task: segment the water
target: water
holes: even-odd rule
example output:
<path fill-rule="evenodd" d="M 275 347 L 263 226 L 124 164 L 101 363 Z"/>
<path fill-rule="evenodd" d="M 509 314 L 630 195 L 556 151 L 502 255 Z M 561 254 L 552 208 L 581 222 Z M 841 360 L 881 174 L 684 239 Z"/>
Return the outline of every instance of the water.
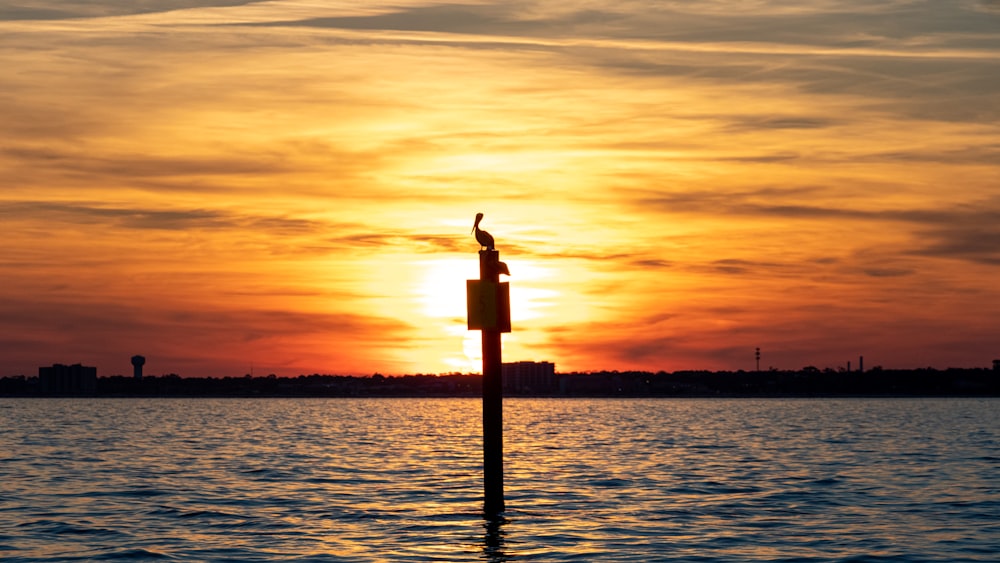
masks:
<path fill-rule="evenodd" d="M 5 561 L 124 560 L 233 561 L 854 561 L 998 561 L 1000 552 L 1000 399 L 702 400 L 625 400 L 515 399 L 505 401 L 507 514 L 500 524 L 482 519 L 480 402 L 466 399 L 0 399 L 0 559 Z"/>

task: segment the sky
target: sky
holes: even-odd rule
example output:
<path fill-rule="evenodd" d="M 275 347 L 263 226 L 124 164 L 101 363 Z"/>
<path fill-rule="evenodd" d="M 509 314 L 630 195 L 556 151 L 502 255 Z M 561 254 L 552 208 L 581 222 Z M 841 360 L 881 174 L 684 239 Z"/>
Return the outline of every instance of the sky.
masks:
<path fill-rule="evenodd" d="M 478 372 L 481 368 L 479 332 L 466 330 L 465 280 L 478 277 L 478 245 L 470 232 L 477 211 L 510 270 L 513 331 L 503 337 L 503 361 L 553 361 L 558 370 L 753 370 L 758 347 L 761 369 L 840 368 L 864 355 L 865 368 L 987 367 L 1000 352 L 1000 1 L 977 0 L 456 1 L 0 0 L 0 376 L 28 374 L 53 363 L 96 365 L 99 375 L 131 374 L 131 355 L 146 356 L 146 373 L 197 376 Z"/>

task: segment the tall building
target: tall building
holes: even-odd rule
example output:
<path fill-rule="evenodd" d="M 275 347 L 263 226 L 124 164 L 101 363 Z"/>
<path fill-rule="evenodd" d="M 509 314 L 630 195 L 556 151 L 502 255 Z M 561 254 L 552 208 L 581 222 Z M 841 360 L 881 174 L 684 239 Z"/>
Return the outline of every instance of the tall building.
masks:
<path fill-rule="evenodd" d="M 39 391 L 45 395 L 92 395 L 96 393 L 97 378 L 96 373 L 96 367 L 90 367 L 79 364 L 71 365 L 55 364 L 50 367 L 39 367 Z"/>
<path fill-rule="evenodd" d="M 555 365 L 551 362 L 520 361 L 522 362 L 502 363 L 502 378 L 504 390 L 517 393 L 550 393 L 558 390 L 558 381 L 555 375 Z"/>

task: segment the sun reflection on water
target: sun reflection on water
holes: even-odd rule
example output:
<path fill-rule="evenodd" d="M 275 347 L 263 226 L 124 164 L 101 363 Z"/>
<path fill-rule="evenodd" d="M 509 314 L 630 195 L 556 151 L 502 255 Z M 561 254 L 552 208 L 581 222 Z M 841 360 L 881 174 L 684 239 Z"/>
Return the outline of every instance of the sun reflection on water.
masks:
<path fill-rule="evenodd" d="M 0 399 L 7 426 L 0 436 L 5 517 L 0 520 L 0 556 L 104 559 L 145 557 L 184 560 L 301 560 L 302 556 L 346 561 L 603 561 L 866 560 L 874 557 L 955 561 L 955 554 L 981 554 L 962 561 L 987 561 L 995 551 L 995 518 L 997 479 L 998 410 L 994 400 L 615 400 L 512 399 L 505 401 L 505 485 L 508 510 L 501 521 L 483 521 L 481 403 L 477 399 L 140 399 L 56 400 Z"/>

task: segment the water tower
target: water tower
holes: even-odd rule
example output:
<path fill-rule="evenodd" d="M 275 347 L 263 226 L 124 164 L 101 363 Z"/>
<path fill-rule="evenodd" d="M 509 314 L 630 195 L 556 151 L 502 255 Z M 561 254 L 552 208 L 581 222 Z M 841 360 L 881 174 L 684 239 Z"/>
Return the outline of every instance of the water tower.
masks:
<path fill-rule="evenodd" d="M 145 362 L 145 358 L 140 355 L 136 355 L 131 358 L 131 362 L 133 366 L 134 370 L 134 378 L 141 381 L 143 374 L 143 366 Z"/>

